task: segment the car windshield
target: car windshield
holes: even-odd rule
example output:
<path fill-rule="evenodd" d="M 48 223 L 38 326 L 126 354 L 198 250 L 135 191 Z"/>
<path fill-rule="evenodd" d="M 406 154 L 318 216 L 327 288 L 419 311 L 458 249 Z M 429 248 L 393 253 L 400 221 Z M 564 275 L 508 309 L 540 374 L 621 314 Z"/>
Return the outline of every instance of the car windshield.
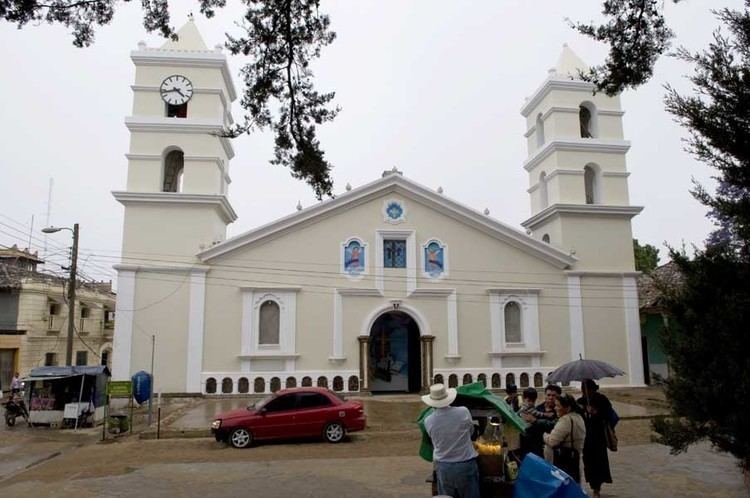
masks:
<path fill-rule="evenodd" d="M 330 391 L 330 393 L 334 395 L 336 397 L 343 402 L 346 402 L 347 400 L 344 396 L 333 391 Z"/>
<path fill-rule="evenodd" d="M 248 406 L 248 410 L 255 410 L 255 411 L 259 410 L 269 402 L 277 396 L 275 395 L 270 395 L 257 401 Z"/>

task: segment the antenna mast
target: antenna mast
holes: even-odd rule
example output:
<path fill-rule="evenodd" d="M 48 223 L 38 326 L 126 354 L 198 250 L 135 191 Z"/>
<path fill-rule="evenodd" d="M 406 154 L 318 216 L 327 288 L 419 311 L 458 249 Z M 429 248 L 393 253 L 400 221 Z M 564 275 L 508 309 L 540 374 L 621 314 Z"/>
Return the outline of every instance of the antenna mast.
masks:
<path fill-rule="evenodd" d="M 54 179 L 50 176 L 49 182 L 48 197 L 46 217 L 46 222 L 45 226 L 50 228 L 51 224 L 51 214 L 52 192 L 54 183 Z M 44 258 L 42 258 L 46 260 L 48 255 L 48 247 L 47 240 L 48 236 L 45 232 L 44 239 L 44 245 L 43 250 Z"/>

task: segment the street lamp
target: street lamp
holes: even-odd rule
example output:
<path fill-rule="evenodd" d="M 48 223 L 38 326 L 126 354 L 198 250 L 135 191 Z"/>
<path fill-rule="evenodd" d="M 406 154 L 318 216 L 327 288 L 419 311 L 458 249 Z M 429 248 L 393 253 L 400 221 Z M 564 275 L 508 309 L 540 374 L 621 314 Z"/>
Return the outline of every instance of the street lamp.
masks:
<path fill-rule="evenodd" d="M 67 227 L 51 227 L 43 228 L 42 232 L 46 234 L 56 233 L 62 230 L 70 230 L 73 235 L 73 244 L 71 254 L 71 262 L 68 286 L 68 328 L 66 354 L 66 366 L 72 366 L 72 356 L 73 340 L 75 328 L 75 294 L 77 263 L 78 249 L 79 227 L 77 222 L 72 229 Z"/>

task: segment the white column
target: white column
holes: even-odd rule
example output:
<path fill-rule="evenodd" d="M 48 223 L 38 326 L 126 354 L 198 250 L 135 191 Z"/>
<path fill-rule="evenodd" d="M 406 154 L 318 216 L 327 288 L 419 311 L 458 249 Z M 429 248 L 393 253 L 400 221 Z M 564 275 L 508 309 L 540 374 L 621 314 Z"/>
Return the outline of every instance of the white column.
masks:
<path fill-rule="evenodd" d="M 375 287 L 382 296 L 384 293 L 384 261 L 383 244 L 384 238 L 381 231 L 376 231 L 375 252 L 375 258 L 373 262 L 375 281 Z"/>
<path fill-rule="evenodd" d="M 242 306 L 241 341 L 241 345 L 240 350 L 242 355 L 247 355 L 254 352 L 254 347 L 252 335 L 254 316 L 254 310 L 253 306 L 254 294 L 252 290 L 243 290 L 242 297 Z"/>
<path fill-rule="evenodd" d="M 582 301 L 581 294 L 581 276 L 568 276 L 569 321 L 571 352 L 571 359 L 574 360 L 585 356 Z"/>
<path fill-rule="evenodd" d="M 417 286 L 417 279 L 416 281 L 418 263 L 417 259 L 416 242 L 415 232 L 411 231 L 408 236 L 406 244 L 407 246 L 407 266 L 406 273 L 407 277 L 406 286 L 406 295 L 409 296 L 416 290 Z"/>
<path fill-rule="evenodd" d="M 116 316 L 113 342 L 112 365 L 112 380 L 129 380 L 131 372 L 131 360 L 133 325 L 135 300 L 135 271 L 129 270 L 118 270 L 118 284 L 116 306 Z"/>
<path fill-rule="evenodd" d="M 539 351 L 541 348 L 540 337 L 538 296 L 534 293 L 523 297 L 525 310 L 522 316 L 525 320 L 524 333 L 524 340 L 526 344 L 526 349 L 530 351 Z M 537 367 L 541 365 L 541 359 L 538 354 L 531 357 L 531 367 Z M 533 378 L 533 374 L 530 374 L 530 378 Z"/>
<path fill-rule="evenodd" d="M 491 333 L 491 352 L 495 353 L 503 351 L 502 331 L 500 321 L 500 297 L 498 293 L 490 292 L 489 297 Z"/>
<path fill-rule="evenodd" d="M 458 324 L 457 321 L 457 296 L 455 291 L 450 294 L 446 297 L 447 304 L 447 315 L 448 337 L 448 356 L 459 356 Z"/>
<path fill-rule="evenodd" d="M 343 358 L 343 346 L 342 313 L 343 299 L 337 288 L 334 290 L 333 309 L 333 315 L 332 354 L 331 359 L 335 360 Z"/>
<path fill-rule="evenodd" d="M 623 291 L 628 353 L 628 373 L 630 377 L 630 384 L 639 386 L 644 385 L 644 375 L 642 349 L 638 302 L 637 285 L 635 277 L 623 277 Z"/>
<path fill-rule="evenodd" d="M 293 354 L 296 353 L 296 316 L 296 292 L 286 292 L 281 295 L 286 304 L 285 315 L 285 320 L 286 326 L 281 330 L 284 334 L 283 348 L 282 351 Z M 285 364 L 286 372 L 291 372 L 296 370 L 296 363 L 297 361 L 295 357 L 287 357 Z"/>
<path fill-rule="evenodd" d="M 254 291 L 243 289 L 242 295 L 241 326 L 241 334 L 240 355 L 247 355 L 254 351 L 252 340 L 252 329 L 254 317 L 253 303 L 254 297 Z M 241 361 L 241 370 L 244 372 L 249 372 L 251 367 L 251 362 L 248 358 Z"/>
<path fill-rule="evenodd" d="M 205 317 L 205 283 L 206 275 L 205 271 L 193 271 L 190 275 L 190 299 L 186 368 L 186 392 L 191 393 L 197 393 L 201 392 L 201 379 L 204 335 Z"/>

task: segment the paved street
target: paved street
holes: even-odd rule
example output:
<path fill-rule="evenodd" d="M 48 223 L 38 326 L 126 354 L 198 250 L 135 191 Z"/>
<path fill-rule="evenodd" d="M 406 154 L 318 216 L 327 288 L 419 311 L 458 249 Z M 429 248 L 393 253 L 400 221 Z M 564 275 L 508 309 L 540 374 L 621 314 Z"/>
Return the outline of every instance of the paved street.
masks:
<path fill-rule="evenodd" d="M 56 497 L 132 496 L 159 497 L 259 496 L 266 497 L 429 497 L 430 486 L 424 482 L 432 467 L 416 456 L 420 436 L 413 422 L 422 405 L 409 397 L 373 397 L 365 399 L 371 425 L 366 432 L 353 434 L 344 444 L 332 445 L 316 441 L 264 444 L 245 450 L 234 450 L 209 438 L 149 440 L 128 437 L 97 444 L 98 430 L 88 429 L 79 432 L 20 429 L 0 432 L 0 482 L 3 497 L 51 496 Z M 650 443 L 649 419 L 632 418 L 623 420 L 618 428 L 621 450 L 610 454 L 615 482 L 612 486 L 605 486 L 603 496 L 609 498 L 646 497 L 747 497 L 748 493 L 733 459 L 725 454 L 714 453 L 706 444 L 692 449 L 686 454 L 671 457 L 665 447 Z M 215 409 L 246 403 L 247 400 L 232 399 L 190 403 L 173 412 L 165 422 L 165 431 L 197 429 L 201 418 L 212 418 Z"/>
<path fill-rule="evenodd" d="M 318 497 L 410 497 L 429 496 L 429 486 L 423 481 L 432 467 L 415 456 L 368 456 L 368 439 L 357 439 L 335 447 L 320 443 L 268 445 L 247 450 L 232 450 L 206 439 L 183 440 L 137 441 L 106 445 L 93 445 L 64 454 L 3 483 L 3 496 L 22 497 L 37 496 L 74 497 L 102 496 L 205 497 L 209 496 Z M 686 455 L 670 457 L 665 448 L 654 445 L 627 446 L 611 457 L 616 484 L 604 488 L 604 497 L 721 497 L 747 497 L 739 474 L 731 458 L 713 453 L 705 447 L 696 448 Z M 409 438 L 408 445 L 392 441 L 395 452 L 403 452 L 407 446 L 415 453 L 416 438 Z M 375 445 L 378 454 L 383 445 Z"/>

